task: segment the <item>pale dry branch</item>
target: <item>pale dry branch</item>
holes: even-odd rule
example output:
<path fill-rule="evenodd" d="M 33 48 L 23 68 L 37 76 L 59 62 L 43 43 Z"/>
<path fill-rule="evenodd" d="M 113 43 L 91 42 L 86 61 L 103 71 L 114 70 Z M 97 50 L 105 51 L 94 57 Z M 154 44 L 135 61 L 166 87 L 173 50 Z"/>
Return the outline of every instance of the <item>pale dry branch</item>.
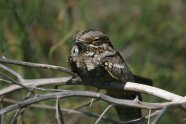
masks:
<path fill-rule="evenodd" d="M 99 122 L 107 111 L 114 105 L 110 104 L 102 113 L 98 119 L 96 120 L 95 124 L 98 124 Z"/>
<path fill-rule="evenodd" d="M 37 79 L 29 79 L 31 80 L 27 79 L 24 79 L 24 81 L 22 83 L 27 86 L 33 87 L 44 86 L 48 86 L 53 85 L 51 86 L 60 85 L 65 85 L 65 83 L 69 81 L 71 78 L 72 77 L 62 77 L 60 78 L 53 78 Z M 12 85 L 10 86 L 9 86 L 5 88 L 0 90 L 0 96 L 1 96 L 5 95 L 9 93 L 13 93 L 13 92 L 24 88 L 22 87 L 21 87 L 18 85 Z"/>
<path fill-rule="evenodd" d="M 140 92 L 155 96 L 169 101 L 179 101 L 183 99 L 185 97 L 180 96 L 170 92 L 163 90 L 162 89 L 151 86 L 146 85 L 132 82 L 127 82 L 124 88 L 124 90 L 128 90 L 133 91 Z"/>

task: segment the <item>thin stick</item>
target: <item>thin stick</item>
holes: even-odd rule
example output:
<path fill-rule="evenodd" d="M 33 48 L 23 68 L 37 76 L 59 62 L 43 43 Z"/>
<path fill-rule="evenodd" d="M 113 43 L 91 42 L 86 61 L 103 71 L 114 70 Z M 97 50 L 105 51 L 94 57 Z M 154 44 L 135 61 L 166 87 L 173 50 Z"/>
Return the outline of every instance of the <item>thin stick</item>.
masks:
<path fill-rule="evenodd" d="M 63 85 L 61 84 L 65 85 L 67 81 L 68 82 L 70 79 L 71 81 L 71 77 L 63 77 L 59 78 L 53 78 L 37 79 L 33 79 L 27 80 L 29 79 L 24 79 L 24 82 L 21 83 L 27 86 L 31 86 L 30 87 L 32 86 L 32 88 L 37 86 L 52 85 L 52 86 L 57 85 Z M 23 88 L 23 87 L 16 85 L 12 85 L 10 86 L 0 90 L 0 96 L 5 95 L 9 93 L 11 93 L 15 91 Z"/>
<path fill-rule="evenodd" d="M 63 114 L 67 113 L 65 114 L 81 114 L 92 117 L 97 118 L 99 118 L 100 115 L 97 114 L 92 112 L 77 110 L 71 109 L 61 108 L 61 111 L 66 112 Z M 27 107 L 31 108 L 29 107 L 33 108 L 46 109 L 56 111 L 56 107 L 47 105 L 45 104 L 32 104 Z M 112 119 L 105 116 L 104 115 L 102 119 L 105 121 L 110 122 L 114 124 L 119 124 L 121 123 L 117 121 Z M 13 100 L 11 99 L 6 99 L 5 97 L 4 102 L 12 103 L 16 104 L 14 103 L 19 103 L 20 101 Z M 86 104 L 88 105 L 90 104 L 90 100 L 89 103 Z"/>
<path fill-rule="evenodd" d="M 12 119 L 10 124 L 14 124 L 14 122 L 18 115 L 21 109 L 22 108 L 19 108 L 14 115 Z"/>
<path fill-rule="evenodd" d="M 5 114 L 1 114 L 1 124 L 5 124 Z"/>
<path fill-rule="evenodd" d="M 73 108 L 73 109 L 78 110 L 86 106 L 90 105 L 91 101 L 87 101 L 83 103 Z M 92 102 L 97 102 L 99 100 L 97 99 Z"/>
<path fill-rule="evenodd" d="M 148 119 L 150 115 L 151 118 L 158 115 L 159 114 L 161 110 L 156 110 L 156 111 L 149 115 L 149 114 L 145 116 L 145 119 Z"/>
<path fill-rule="evenodd" d="M 16 76 L 16 77 L 18 81 L 16 81 L 10 77 L 0 74 L 3 76 L 8 79 L 12 81 L 12 83 L 16 84 L 17 85 L 21 86 L 29 91 L 33 91 L 32 90 L 31 88 L 26 86 L 27 85 L 22 84 L 23 80 L 24 80 L 21 75 L 16 72 L 13 70 L 1 64 L 0 65 L 1 68 L 15 76 Z"/>
<path fill-rule="evenodd" d="M 161 109 L 161 111 L 154 121 L 153 120 L 152 124 L 157 124 L 160 120 L 164 113 L 168 110 L 170 106 L 169 107 L 168 105 L 164 107 L 162 111 Z"/>
<path fill-rule="evenodd" d="M 77 74 L 72 72 L 70 69 L 63 67 L 51 65 L 45 64 L 40 64 L 36 63 L 26 62 L 16 60 L 6 59 L 0 58 L 0 63 L 13 64 L 15 65 L 24 66 L 36 68 L 41 68 L 46 69 L 55 70 L 68 73 L 69 74 L 73 76 L 73 77 L 77 77 Z"/>
<path fill-rule="evenodd" d="M 95 124 L 99 124 L 98 123 L 102 118 L 107 111 L 114 105 L 110 104 L 102 113 L 95 123 Z"/>
<path fill-rule="evenodd" d="M 0 78 L 0 82 L 1 81 L 9 83 L 11 83 L 13 82 Z M 1 75 L 1 74 L 0 73 L 0 75 Z"/>
<path fill-rule="evenodd" d="M 18 73 L 11 69 L 1 64 L 0 63 L 0 68 L 1 68 L 6 71 L 10 73 L 15 76 L 18 80 L 20 83 L 23 79 L 22 76 Z M 0 57 L 0 59 L 1 59 L 1 58 Z"/>
<path fill-rule="evenodd" d="M 90 107 L 92 107 L 92 105 L 96 99 L 94 98 L 92 98 L 90 104 L 89 108 Z M 96 92 L 99 92 L 100 88 L 99 90 L 98 88 Z"/>
<path fill-rule="evenodd" d="M 150 120 L 151 110 L 150 108 L 149 113 L 148 124 L 150 124 Z"/>
<path fill-rule="evenodd" d="M 139 118 L 127 121 L 120 123 L 123 124 L 137 124 L 141 122 L 145 123 L 143 122 L 145 122 L 144 118 L 145 119 L 144 117 L 140 118 Z"/>
<path fill-rule="evenodd" d="M 57 97 L 56 102 L 56 117 L 58 124 L 64 124 L 63 116 L 60 108 L 59 99 Z"/>
<path fill-rule="evenodd" d="M 0 73 L 0 75 L 8 81 L 10 82 L 8 83 L 11 83 L 16 84 L 16 80 L 15 80 L 9 76 L 8 76 L 4 74 Z"/>

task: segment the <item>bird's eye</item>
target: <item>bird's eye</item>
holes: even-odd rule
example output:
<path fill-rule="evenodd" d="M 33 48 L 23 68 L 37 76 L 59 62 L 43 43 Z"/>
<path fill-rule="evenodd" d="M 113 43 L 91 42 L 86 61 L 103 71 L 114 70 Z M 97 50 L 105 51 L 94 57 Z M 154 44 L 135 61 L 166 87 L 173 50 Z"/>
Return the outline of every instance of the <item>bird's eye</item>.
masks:
<path fill-rule="evenodd" d="M 97 41 L 101 38 L 99 37 L 93 37 L 95 38 L 92 40 Z"/>

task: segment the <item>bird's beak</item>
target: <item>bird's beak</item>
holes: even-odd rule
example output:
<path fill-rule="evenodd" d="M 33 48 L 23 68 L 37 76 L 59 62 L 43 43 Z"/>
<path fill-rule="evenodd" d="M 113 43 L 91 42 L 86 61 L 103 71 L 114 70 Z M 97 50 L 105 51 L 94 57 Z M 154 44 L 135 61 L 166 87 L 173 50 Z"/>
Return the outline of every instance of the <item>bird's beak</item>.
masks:
<path fill-rule="evenodd" d="M 81 51 L 82 50 L 86 50 L 86 45 L 83 41 L 79 40 L 77 40 L 76 39 L 75 44 L 79 49 Z"/>

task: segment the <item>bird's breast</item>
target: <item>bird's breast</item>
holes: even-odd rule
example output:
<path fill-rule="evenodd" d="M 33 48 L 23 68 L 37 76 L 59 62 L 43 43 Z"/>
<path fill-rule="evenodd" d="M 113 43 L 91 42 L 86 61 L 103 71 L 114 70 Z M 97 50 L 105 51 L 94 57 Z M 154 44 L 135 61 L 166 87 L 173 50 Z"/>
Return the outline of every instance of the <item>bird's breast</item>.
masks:
<path fill-rule="evenodd" d="M 88 53 L 80 54 L 80 56 L 76 58 L 76 68 L 78 69 L 76 69 L 78 74 L 84 82 L 88 81 L 89 82 L 106 82 L 115 81 L 115 79 L 113 79 L 105 69 L 103 66 L 103 63 L 105 62 L 102 62 L 103 58 L 107 55 L 105 54 L 97 54 L 93 52 Z"/>

